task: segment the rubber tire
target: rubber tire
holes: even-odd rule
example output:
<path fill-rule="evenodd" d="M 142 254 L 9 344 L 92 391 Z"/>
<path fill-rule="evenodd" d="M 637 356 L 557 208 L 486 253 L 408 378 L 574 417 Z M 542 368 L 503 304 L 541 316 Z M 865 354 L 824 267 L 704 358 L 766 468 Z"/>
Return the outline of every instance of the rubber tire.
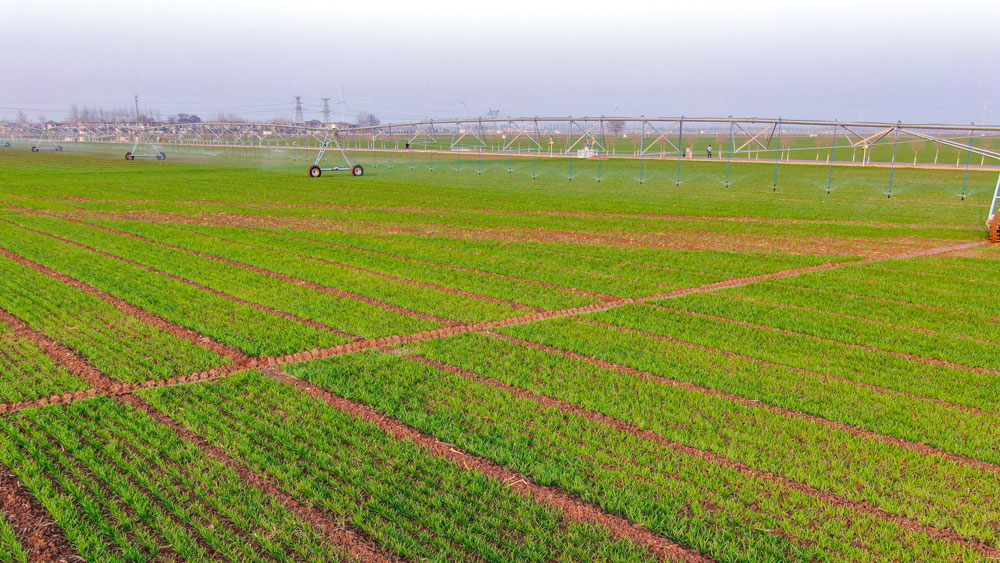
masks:
<path fill-rule="evenodd" d="M 166 159 L 166 154 L 162 152 L 158 152 L 156 156 L 157 160 L 158 160 L 162 161 Z"/>
<path fill-rule="evenodd" d="M 32 152 L 36 153 L 40 151 L 39 150 L 37 146 L 33 146 L 32 148 L 31 146 L 31 152 Z"/>
<path fill-rule="evenodd" d="M 308 176 L 312 178 L 316 178 L 321 177 L 322 171 L 319 166 L 314 165 L 309 168 L 308 172 Z"/>
<path fill-rule="evenodd" d="M 63 147 L 57 145 L 55 148 L 55 151 L 58 152 L 63 152 Z"/>
<path fill-rule="evenodd" d="M 1000 215 L 989 224 L 989 238 L 991 242 L 995 244 L 1000 243 Z"/>
<path fill-rule="evenodd" d="M 362 166 L 358 164 L 352 167 L 351 172 L 352 176 L 358 177 L 363 176 L 364 172 L 364 170 Z"/>
<path fill-rule="evenodd" d="M 132 152 L 128 152 L 125 154 L 125 158 L 127 161 L 131 161 L 135 158 Z"/>

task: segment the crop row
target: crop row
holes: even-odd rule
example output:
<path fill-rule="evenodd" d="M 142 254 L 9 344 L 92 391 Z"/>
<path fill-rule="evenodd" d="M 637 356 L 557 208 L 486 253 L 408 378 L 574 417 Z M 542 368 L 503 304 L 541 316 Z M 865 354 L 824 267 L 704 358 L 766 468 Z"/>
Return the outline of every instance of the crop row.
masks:
<path fill-rule="evenodd" d="M 941 334 L 931 334 L 900 329 L 862 319 L 855 319 L 813 310 L 805 310 L 782 307 L 780 303 L 762 302 L 734 298 L 723 292 L 691 295 L 660 302 L 665 306 L 740 322 L 746 322 L 817 337 L 852 345 L 874 347 L 882 350 L 937 359 L 970 367 L 994 370 L 1000 369 L 1000 343 L 983 342 Z"/>
<path fill-rule="evenodd" d="M 422 342 L 410 352 L 540 395 L 566 402 L 651 431 L 674 442 L 697 448 L 856 502 L 860 502 L 931 525 L 939 525 L 997 546 L 1000 536 L 992 523 L 1000 517 L 1000 473 L 988 470 L 837 428 L 818 420 L 788 416 L 767 407 L 606 367 L 479 334 L 469 334 L 442 340 Z"/>
<path fill-rule="evenodd" d="M 29 563 L 30 559 L 28 553 L 20 542 L 17 534 L 6 518 L 0 515 L 0 562 L 7 563 Z"/>
<path fill-rule="evenodd" d="M 0 237 L 5 247 L 29 259 L 77 279 L 172 322 L 252 355 L 277 355 L 344 343 L 345 339 L 332 332 L 317 329 L 208 292 L 126 263 L 88 251 L 0 221 Z"/>
<path fill-rule="evenodd" d="M 932 559 L 955 560 L 976 555 L 967 544 L 932 538 L 899 522 L 801 490 L 787 483 L 682 451 L 676 447 L 640 437 L 602 422 L 445 371 L 390 354 L 367 353 L 292 367 L 294 374 L 340 395 L 359 401 L 475 455 L 483 456 L 545 484 L 557 486 L 601 506 L 607 512 L 620 514 L 676 542 L 695 548 L 716 559 L 751 561 L 783 559 L 853 561 L 902 558 L 913 549 Z"/>
<path fill-rule="evenodd" d="M 310 232 L 252 230 L 227 227 L 184 226 L 188 230 L 229 239 L 303 254 L 317 258 L 369 269 L 410 279 L 422 281 L 545 309 L 561 309 L 595 303 L 598 299 L 539 284 L 497 276 L 456 265 L 444 265 L 433 260 L 433 253 L 417 258 L 404 249 L 399 254 L 381 249 L 377 243 L 365 248 L 355 243 L 364 243 L 367 239 L 344 238 L 342 242 L 314 240 Z M 113 224 L 122 228 L 130 228 L 121 223 Z M 143 228 L 136 224 L 134 228 Z"/>
<path fill-rule="evenodd" d="M 966 406 L 996 411 L 1000 406 L 1000 398 L 993 393 L 990 386 L 996 375 L 911 359 L 898 354 L 821 339 L 808 335 L 769 329 L 760 325 L 747 325 L 687 312 L 673 307 L 679 300 L 664 300 L 661 305 L 630 306 L 596 315 L 592 318 L 624 326 L 785 365 Z M 887 326 L 886 331 L 897 330 Z"/>
<path fill-rule="evenodd" d="M 582 561 L 599 560 L 635 561 L 645 559 L 644 550 L 633 544 L 611 539 L 607 531 L 590 524 L 569 523 L 558 511 L 524 498 L 493 478 L 461 468 L 457 463 L 437 456 L 408 441 L 398 441 L 373 424 L 348 415 L 299 390 L 252 372 L 215 383 L 152 390 L 141 393 L 157 408 L 230 453 L 246 465 L 277 480 L 284 489 L 302 501 L 351 523 L 390 551 L 407 558 L 548 561 L 553 559 Z"/>
<path fill-rule="evenodd" d="M 9 326 L 0 321 L 0 403 L 10 403 L 34 400 L 56 394 L 84 390 L 89 387 L 86 381 L 71 374 L 50 357 L 34 342 L 18 334 Z"/>
<path fill-rule="evenodd" d="M 518 315 L 518 310 L 513 307 L 390 279 L 326 262 L 304 259 L 301 250 L 295 247 L 277 249 L 254 242 L 245 242 L 228 238 L 215 238 L 222 235 L 206 236 L 190 230 L 182 230 L 155 224 L 129 222 L 112 224 L 113 228 L 194 251 L 209 254 L 305 280 L 328 287 L 346 289 L 364 296 L 424 313 L 467 322 L 493 320 Z"/>
<path fill-rule="evenodd" d="M 400 241 L 396 239 L 387 240 L 383 237 L 373 237 L 364 235 L 309 231 L 295 233 L 299 236 L 313 240 L 373 249 L 456 267 L 467 268 L 551 284 L 558 287 L 576 289 L 603 295 L 621 297 L 664 292 L 674 287 L 625 277 L 599 275 L 586 271 L 550 265 L 544 261 L 534 261 L 529 251 L 518 257 L 475 253 L 449 247 L 444 244 L 433 244 L 434 237 L 423 237 L 418 241 Z M 455 239 L 442 239 L 449 243 Z"/>
<path fill-rule="evenodd" d="M 0 420 L 0 458 L 42 503 L 84 559 L 98 561 L 145 561 L 159 558 L 186 560 L 342 560 L 343 556 L 323 540 L 322 535 L 307 523 L 296 518 L 274 500 L 242 482 L 238 475 L 144 414 L 104 397 L 64 406 L 25 410 Z"/>
<path fill-rule="evenodd" d="M 820 311 L 858 317 L 899 326 L 899 330 L 927 331 L 964 338 L 1000 341 L 1000 327 L 987 315 L 930 308 L 898 301 L 875 299 L 835 292 L 794 286 L 774 281 L 769 281 L 727 290 L 727 294 Z"/>
<path fill-rule="evenodd" d="M 65 238 L 98 250 L 145 265 L 251 303 L 255 303 L 321 323 L 326 326 L 348 333 L 365 337 L 376 337 L 394 334 L 406 334 L 439 327 L 435 322 L 405 315 L 367 303 L 327 293 L 233 265 L 194 255 L 187 252 L 74 223 L 62 219 L 23 216 L 15 218 L 17 223 Z"/>
<path fill-rule="evenodd" d="M 977 296 L 969 293 L 957 293 L 936 288 L 934 282 L 918 285 L 904 282 L 909 278 L 904 274 L 889 277 L 882 272 L 873 271 L 867 276 L 861 276 L 846 269 L 842 271 L 832 271 L 781 280 L 780 283 L 822 290 L 829 290 L 857 295 L 885 298 L 920 305 L 985 315 L 995 318 L 1000 317 L 1000 303 L 993 294 L 980 292 Z M 970 290 L 975 287 L 974 282 L 967 282 Z"/>
<path fill-rule="evenodd" d="M 158 379 L 201 371 L 227 363 L 227 361 L 208 350 L 181 339 L 158 328 L 147 325 L 93 296 L 71 287 L 6 257 L 0 256 L 0 308 L 21 319 L 35 330 L 83 355 L 97 368 L 113 379 L 130 382 Z"/>
<path fill-rule="evenodd" d="M 732 355 L 711 347 L 738 344 L 754 354 L 759 350 L 781 350 L 784 342 L 768 342 L 766 336 L 750 329 L 734 330 L 680 318 L 675 320 L 650 307 L 637 306 L 618 309 L 594 315 L 598 319 L 645 331 L 651 334 L 595 325 L 580 319 L 561 319 L 506 328 L 503 333 L 675 380 L 693 383 L 700 386 L 915 442 L 922 442 L 950 452 L 993 463 L 1000 463 L 1000 428 L 995 414 L 968 410 L 903 394 L 874 389 L 849 380 Z M 866 368 L 865 356 L 851 357 L 818 347 L 787 350 L 789 358 L 833 357 L 858 370 Z M 927 368 L 927 372 L 944 369 L 912 362 L 914 370 L 900 369 L 901 377 L 917 379 L 922 376 L 917 368 Z M 885 377 L 875 364 L 871 368 L 871 378 Z M 655 333 L 667 333 L 681 342 L 658 338 Z M 698 342 L 699 346 L 688 345 L 685 341 Z M 978 389 L 979 393 L 988 394 L 988 389 Z"/>

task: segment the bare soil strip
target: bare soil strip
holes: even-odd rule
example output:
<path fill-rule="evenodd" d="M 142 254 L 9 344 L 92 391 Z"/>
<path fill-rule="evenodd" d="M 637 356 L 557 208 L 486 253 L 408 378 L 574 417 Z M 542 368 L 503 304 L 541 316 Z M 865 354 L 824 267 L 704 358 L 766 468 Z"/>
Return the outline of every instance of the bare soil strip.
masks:
<path fill-rule="evenodd" d="M 601 525 L 616 536 L 647 547 L 662 560 L 691 562 L 711 560 L 703 555 L 666 539 L 619 516 L 610 514 L 558 488 L 541 486 L 525 476 L 514 472 L 484 458 L 474 456 L 392 418 L 385 416 L 367 405 L 348 400 L 303 380 L 291 376 L 277 369 L 270 368 L 263 371 L 271 377 L 295 386 L 324 401 L 337 409 L 378 426 L 396 439 L 413 442 L 436 454 L 455 462 L 467 470 L 474 470 L 500 481 L 519 493 L 536 501 L 560 509 L 569 519 Z"/>
<path fill-rule="evenodd" d="M 820 379 L 843 382 L 858 387 L 871 390 L 877 393 L 903 396 L 915 400 L 922 401 L 972 413 L 987 415 L 995 414 L 976 407 L 953 403 L 943 400 L 898 390 L 837 376 L 762 359 L 753 356 L 691 342 L 659 334 L 614 324 L 581 317 L 581 321 L 592 325 L 606 327 L 617 331 L 638 334 L 655 339 L 701 350 L 715 354 L 742 359 L 762 365 L 777 368 L 811 376 Z M 497 336 L 507 336 L 491 332 L 489 333 Z"/>
<path fill-rule="evenodd" d="M 748 407 L 765 409 L 780 416 L 803 419 L 836 430 L 847 432 L 855 436 L 878 441 L 908 449 L 927 455 L 943 457 L 960 464 L 991 472 L 1000 474 L 1000 465 L 971 458 L 943 450 L 921 443 L 879 433 L 837 421 L 785 408 L 737 395 L 701 386 L 690 382 L 675 380 L 611 362 L 498 333 L 489 333 L 490 335 L 516 344 L 573 359 L 587 362 L 596 366 L 661 384 L 681 388 L 708 395 L 722 398 Z"/>
<path fill-rule="evenodd" d="M 335 333 L 347 339 L 358 340 L 360 337 L 312 320 L 304 318 L 260 304 L 244 300 L 212 288 L 137 262 L 102 251 L 56 235 L 0 219 L 0 220 L 24 229 L 88 251 L 98 255 L 113 259 L 161 276 L 180 282 L 195 288 L 229 300 L 267 312 L 317 329 Z"/>
<path fill-rule="evenodd" d="M 301 503 L 285 492 L 271 480 L 254 472 L 221 449 L 213 445 L 203 438 L 156 409 L 150 404 L 136 395 L 119 395 L 118 400 L 145 413 L 157 422 L 170 428 L 182 438 L 194 444 L 210 457 L 222 463 L 237 473 L 243 482 L 257 488 L 278 501 L 283 507 L 321 531 L 330 541 L 360 561 L 371 562 L 390 562 L 396 559 L 382 552 L 373 541 L 360 531 L 338 524 L 321 510 Z"/>
<path fill-rule="evenodd" d="M 136 318 L 147 324 L 168 332 L 177 337 L 208 349 L 217 354 L 235 361 L 243 360 L 247 356 L 240 351 L 193 331 L 172 323 L 156 315 L 73 278 L 25 258 L 0 246 L 0 254 L 16 262 L 98 298 L 128 315 Z"/>
<path fill-rule="evenodd" d="M 38 500 L 17 478 L 6 466 L 0 465 L 0 509 L 13 527 L 21 544 L 27 551 L 31 562 L 44 563 L 55 562 L 66 563 L 84 560 L 67 540 L 63 530 L 51 517 Z"/>
<path fill-rule="evenodd" d="M 424 287 L 451 294 L 508 306 L 517 309 L 539 311 L 543 309 L 503 299 L 474 293 L 429 282 L 411 279 L 335 261 L 257 245 L 252 246 L 269 252 L 288 255 L 303 259 L 347 269 L 403 283 Z M 233 240 L 178 227 L 172 227 L 186 232 L 229 243 L 244 244 Z"/>
<path fill-rule="evenodd" d="M 650 304 L 654 307 L 664 310 L 696 317 L 706 318 L 718 322 L 731 324 L 805 338 L 816 341 L 841 345 L 846 347 L 875 353 L 888 355 L 917 362 L 965 371 L 969 371 L 981 374 L 1000 375 L 1000 371 L 985 368 L 968 366 L 963 364 L 912 354 L 887 350 L 871 346 L 850 343 L 786 329 L 780 329 L 766 325 L 703 313 L 674 308 L 656 304 Z"/>
<path fill-rule="evenodd" d="M 536 394 L 478 374 L 453 366 L 418 356 L 404 355 L 409 359 L 503 390 L 516 396 L 530 400 L 546 407 L 558 409 L 670 448 L 685 455 L 709 460 L 720 465 L 734 469 L 752 478 L 777 484 L 823 500 L 831 504 L 849 507 L 856 511 L 894 522 L 905 529 L 931 537 L 959 544 L 989 557 L 1000 558 L 1000 550 L 984 542 L 967 538 L 951 530 L 923 524 L 911 519 L 871 505 L 866 502 L 854 501 L 838 495 L 818 490 L 810 486 L 767 471 L 758 470 L 723 456 L 672 441 L 652 431 L 643 430 L 632 424 L 623 422 L 597 412 L 582 408 L 567 402 Z"/>
<path fill-rule="evenodd" d="M 419 312 L 344 290 L 325 286 L 302 279 L 203 252 L 191 250 L 178 246 L 88 222 L 59 216 L 39 211 L 40 214 L 68 221 L 125 237 L 168 248 L 210 260 L 229 265 L 286 282 L 329 294 L 338 297 L 361 302 L 407 316 L 418 318 L 450 326 L 457 326 L 460 322 Z"/>

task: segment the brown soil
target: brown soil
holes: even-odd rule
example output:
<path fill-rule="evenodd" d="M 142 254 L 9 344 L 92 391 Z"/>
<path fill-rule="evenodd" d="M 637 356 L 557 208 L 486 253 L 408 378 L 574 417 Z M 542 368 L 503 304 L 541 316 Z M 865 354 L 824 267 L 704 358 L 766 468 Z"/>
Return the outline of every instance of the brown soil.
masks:
<path fill-rule="evenodd" d="M 33 494 L 25 487 L 7 467 L 0 465 L 0 508 L 12 526 L 21 544 L 28 553 L 30 562 L 70 562 L 83 560 L 67 539 L 62 528 L 55 523 Z"/>
<path fill-rule="evenodd" d="M 647 547 L 663 560 L 676 561 L 710 561 L 705 556 L 674 543 L 621 517 L 603 512 L 600 508 L 585 502 L 557 488 L 541 486 L 523 475 L 511 471 L 487 459 L 471 455 L 401 422 L 386 416 L 368 406 L 342 398 L 305 381 L 295 378 L 275 369 L 266 369 L 265 374 L 295 386 L 323 400 L 335 408 L 378 426 L 398 440 L 405 440 L 413 442 L 436 454 L 453 461 L 467 470 L 477 471 L 504 483 L 519 493 L 544 504 L 558 508 L 567 518 L 603 526 L 617 536 Z"/>
<path fill-rule="evenodd" d="M 243 482 L 260 490 L 277 501 L 288 510 L 320 531 L 333 543 L 359 561 L 372 562 L 388 562 L 396 560 L 382 552 L 373 541 L 361 532 L 339 524 L 318 509 L 301 503 L 286 493 L 276 484 L 269 479 L 254 472 L 222 450 L 154 408 L 151 404 L 135 395 L 119 395 L 118 400 L 145 413 L 157 422 L 170 428 L 182 438 L 196 445 L 210 457 L 227 466 L 237 474 Z"/>
<path fill-rule="evenodd" d="M 861 501 L 854 501 L 838 495 L 818 490 L 810 486 L 767 471 L 758 470 L 723 456 L 675 442 L 649 430 L 643 430 L 633 424 L 623 422 L 608 416 L 582 408 L 567 402 L 536 394 L 475 373 L 418 356 L 405 355 L 410 359 L 492 386 L 547 407 L 561 410 L 613 428 L 621 432 L 630 434 L 659 444 L 683 454 L 708 460 L 723 466 L 734 469 L 752 478 L 770 482 L 821 499 L 830 504 L 849 507 L 859 512 L 896 523 L 906 530 L 938 539 L 958 544 L 991 558 L 1000 558 L 1000 550 L 984 542 L 967 538 L 952 530 L 926 525 Z"/>

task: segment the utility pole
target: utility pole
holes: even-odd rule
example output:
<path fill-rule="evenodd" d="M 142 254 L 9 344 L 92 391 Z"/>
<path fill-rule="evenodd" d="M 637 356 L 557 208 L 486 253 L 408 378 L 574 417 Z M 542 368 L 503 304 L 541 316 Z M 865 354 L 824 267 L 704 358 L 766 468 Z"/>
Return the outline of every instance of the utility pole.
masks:
<path fill-rule="evenodd" d="M 295 96 L 295 123 L 301 123 L 304 121 L 303 116 L 303 111 L 301 99 L 301 96 Z"/>
<path fill-rule="evenodd" d="M 322 112 L 324 117 L 324 123 L 329 125 L 331 112 L 329 105 L 330 98 L 321 98 L 323 104 L 323 108 Z"/>
<path fill-rule="evenodd" d="M 135 95 L 134 97 L 135 107 L 135 111 L 136 121 L 138 124 L 139 120 L 139 108 L 138 95 Z"/>

